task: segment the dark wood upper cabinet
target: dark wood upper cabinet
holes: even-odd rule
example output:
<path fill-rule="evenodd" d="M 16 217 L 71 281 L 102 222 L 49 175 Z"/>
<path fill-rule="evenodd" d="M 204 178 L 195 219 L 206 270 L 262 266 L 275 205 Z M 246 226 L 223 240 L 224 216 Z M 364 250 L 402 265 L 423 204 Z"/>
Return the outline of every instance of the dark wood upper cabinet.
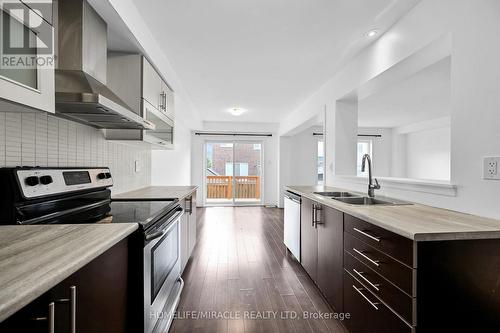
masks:
<path fill-rule="evenodd" d="M 323 293 L 332 307 L 339 312 L 343 312 L 343 217 L 343 213 L 330 207 L 322 206 L 321 208 L 320 219 L 317 225 L 318 237 L 318 256 L 317 279 L 317 283 L 320 289 Z"/>
<path fill-rule="evenodd" d="M 301 263 L 304 268 L 312 279 L 315 281 L 317 280 L 318 248 L 318 234 L 314 224 L 313 223 L 313 208 L 314 202 L 306 198 L 302 198 L 301 211 Z"/>

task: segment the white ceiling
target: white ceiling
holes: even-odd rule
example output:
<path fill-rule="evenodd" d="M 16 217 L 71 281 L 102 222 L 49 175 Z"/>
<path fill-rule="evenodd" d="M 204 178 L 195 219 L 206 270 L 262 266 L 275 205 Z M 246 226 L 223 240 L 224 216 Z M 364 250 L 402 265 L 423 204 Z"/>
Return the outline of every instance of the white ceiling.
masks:
<path fill-rule="evenodd" d="M 450 98 L 451 88 L 451 59 L 448 57 L 428 67 L 408 78 L 360 101 L 358 105 L 358 126 L 363 127 L 376 127 L 391 128 L 449 116 L 451 112 Z"/>
<path fill-rule="evenodd" d="M 210 121 L 234 121 L 279 122 L 324 83 L 344 63 L 374 40 L 365 36 L 366 31 L 375 28 L 385 31 L 420 0 L 256 0 L 246 1 L 224 0 L 134 0 L 138 9 L 177 73 L 203 119 Z M 224 111 L 235 106 L 249 109 L 247 113 L 238 118 Z"/>

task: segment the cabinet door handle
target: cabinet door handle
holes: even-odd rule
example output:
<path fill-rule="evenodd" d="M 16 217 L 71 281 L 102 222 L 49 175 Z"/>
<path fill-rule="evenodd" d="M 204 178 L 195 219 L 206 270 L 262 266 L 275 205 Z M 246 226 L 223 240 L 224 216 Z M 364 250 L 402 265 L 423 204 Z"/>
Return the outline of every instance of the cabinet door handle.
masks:
<path fill-rule="evenodd" d="M 316 212 L 315 225 L 316 229 L 318 224 L 324 224 L 324 222 L 321 222 L 321 220 L 322 214 L 321 216 L 322 206 L 320 205 L 319 204 L 316 208 Z"/>
<path fill-rule="evenodd" d="M 70 289 L 70 303 L 71 309 L 70 326 L 70 332 L 72 333 L 76 333 L 76 320 L 77 316 L 76 309 L 77 297 L 77 293 L 76 286 L 71 286 Z"/>
<path fill-rule="evenodd" d="M 361 272 L 360 272 L 355 269 L 353 269 L 353 272 L 356 274 L 372 287 L 376 290 L 379 291 L 379 288 L 380 284 L 375 284 L 370 281 L 363 275 L 365 273 Z"/>
<path fill-rule="evenodd" d="M 352 286 L 356 292 L 364 298 L 372 307 L 378 311 L 379 309 L 377 305 L 381 305 L 380 304 L 379 302 L 373 302 L 366 296 L 361 292 L 365 289 L 361 288 L 358 288 L 354 285 L 352 285 Z"/>
<path fill-rule="evenodd" d="M 70 297 L 68 298 L 58 299 L 53 303 L 69 303 L 70 307 L 70 333 L 76 333 L 76 316 L 77 318 L 76 309 L 77 297 L 76 290 L 76 286 L 71 286 L 70 289 Z"/>
<path fill-rule="evenodd" d="M 159 104 L 160 110 L 164 110 L 164 92 L 161 92 L 160 95 L 160 106 Z"/>
<path fill-rule="evenodd" d="M 189 213 L 190 216 L 192 213 L 192 197 L 184 199 L 189 202 L 189 204 L 186 208 L 186 211 L 184 212 Z"/>
<path fill-rule="evenodd" d="M 371 258 L 366 255 L 361 251 L 355 248 L 353 248 L 353 252 L 354 251 L 360 255 L 371 263 L 378 267 L 381 266 L 379 265 L 380 261 L 371 259 Z"/>
<path fill-rule="evenodd" d="M 312 227 L 315 227 L 315 217 L 316 207 L 314 203 L 312 206 Z"/>
<path fill-rule="evenodd" d="M 46 317 L 35 317 L 30 319 L 30 320 L 35 321 L 47 321 L 48 333 L 54 333 L 55 329 L 55 302 L 51 302 L 48 306 L 48 316 Z"/>
<path fill-rule="evenodd" d="M 54 333 L 55 331 L 55 304 L 54 302 L 50 302 L 48 308 L 48 332 L 50 333 Z"/>
<path fill-rule="evenodd" d="M 373 240 L 377 242 L 380 242 L 380 237 L 373 236 L 357 228 L 353 227 L 353 230 Z"/>

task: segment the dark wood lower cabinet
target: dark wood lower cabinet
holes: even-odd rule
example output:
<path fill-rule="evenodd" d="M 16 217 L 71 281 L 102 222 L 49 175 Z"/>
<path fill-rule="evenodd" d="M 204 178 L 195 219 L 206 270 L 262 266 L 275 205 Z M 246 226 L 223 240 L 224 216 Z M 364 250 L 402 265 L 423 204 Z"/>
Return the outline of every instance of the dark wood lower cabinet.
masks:
<path fill-rule="evenodd" d="M 131 332 L 133 315 L 129 309 L 129 289 L 131 281 L 129 281 L 129 239 L 125 239 L 117 244 L 53 288 L 0 324 L 0 333 L 49 333 L 50 317 L 49 308 L 52 308 L 54 315 L 54 333 L 71 333 L 72 320 L 75 320 L 77 333 L 116 333 Z M 72 301 L 76 311 L 72 315 Z"/>
<path fill-rule="evenodd" d="M 404 322 L 388 308 L 374 295 L 348 273 L 344 270 L 344 311 L 350 314 L 350 319 L 343 321 L 351 333 L 409 333 L 414 330 Z"/>
<path fill-rule="evenodd" d="M 314 224 L 313 223 L 313 201 L 306 198 L 302 198 L 301 209 L 301 264 L 309 275 L 314 281 L 317 281 L 318 249 L 318 234 Z"/>
<path fill-rule="evenodd" d="M 343 213 L 332 208 L 314 202 L 306 198 L 302 198 L 301 211 L 301 263 L 304 268 L 317 285 L 331 306 L 338 312 L 342 312 L 343 306 L 343 279 L 342 275 L 343 267 Z"/>
<path fill-rule="evenodd" d="M 329 207 L 322 206 L 321 213 L 321 219 L 317 226 L 318 238 L 318 256 L 317 279 L 317 285 L 325 296 L 332 307 L 339 312 L 343 312 L 343 218 L 343 213 Z"/>
<path fill-rule="evenodd" d="M 422 242 L 418 244 L 417 307 L 417 333 L 426 332 L 500 332 L 500 240 L 496 239 L 468 240 L 446 241 Z"/>

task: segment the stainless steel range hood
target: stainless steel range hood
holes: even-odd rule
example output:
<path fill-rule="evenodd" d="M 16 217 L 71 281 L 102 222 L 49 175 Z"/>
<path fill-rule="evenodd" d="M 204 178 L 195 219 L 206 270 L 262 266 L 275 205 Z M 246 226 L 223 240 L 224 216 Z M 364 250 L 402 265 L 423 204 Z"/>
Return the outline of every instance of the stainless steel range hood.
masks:
<path fill-rule="evenodd" d="M 58 37 L 58 65 L 55 72 L 56 106 L 56 113 L 66 118 L 98 128 L 109 129 L 154 129 L 154 125 L 136 113 L 114 93 L 106 86 L 107 64 L 107 24 L 85 0 L 58 0 L 58 21 L 57 25 Z"/>

